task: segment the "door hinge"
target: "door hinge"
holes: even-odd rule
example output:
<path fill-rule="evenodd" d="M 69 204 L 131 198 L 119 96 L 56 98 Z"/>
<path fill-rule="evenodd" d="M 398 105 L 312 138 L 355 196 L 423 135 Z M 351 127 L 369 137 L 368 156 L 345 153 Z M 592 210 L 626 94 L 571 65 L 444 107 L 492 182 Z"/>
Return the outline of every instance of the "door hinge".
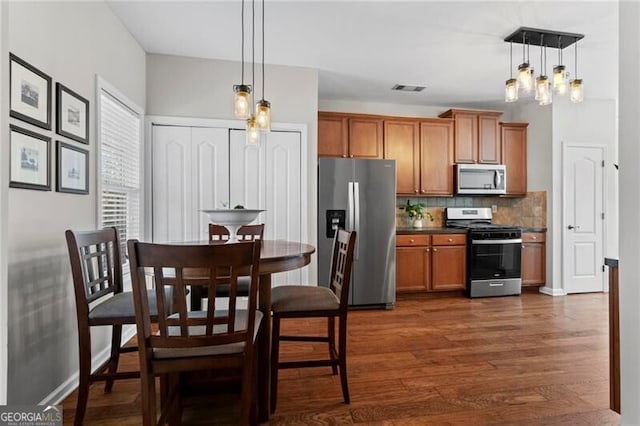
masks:
<path fill-rule="evenodd" d="M 601 214 L 601 219 L 604 220 L 605 218 L 605 214 L 603 211 Z"/>
<path fill-rule="evenodd" d="M 605 162 L 606 161 L 602 160 L 601 165 L 603 167 L 605 167 Z"/>

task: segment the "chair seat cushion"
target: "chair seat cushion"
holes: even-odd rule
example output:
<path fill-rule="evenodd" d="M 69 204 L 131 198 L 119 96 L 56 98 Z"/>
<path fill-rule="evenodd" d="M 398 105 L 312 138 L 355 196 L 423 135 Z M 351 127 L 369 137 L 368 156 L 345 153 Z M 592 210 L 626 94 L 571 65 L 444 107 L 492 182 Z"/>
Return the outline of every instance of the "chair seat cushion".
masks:
<path fill-rule="evenodd" d="M 153 348 L 153 357 L 160 359 L 196 357 L 216 355 L 225 355 L 243 353 L 245 346 L 244 342 L 223 345 L 182 348 Z M 241 330 L 246 329 L 248 314 L 248 310 L 238 310 L 236 313 L 236 330 Z M 255 342 L 263 317 L 262 312 L 256 311 L 254 326 L 254 342 Z M 191 336 L 203 335 L 205 330 L 205 326 L 190 326 L 189 331 Z M 206 316 L 206 311 L 189 312 L 189 316 L 196 318 Z M 214 326 L 214 333 L 223 333 L 226 329 L 226 325 L 219 324 Z M 179 327 L 168 327 L 169 335 L 179 335 Z M 224 316 L 228 313 L 224 311 L 216 311 L 216 316 Z M 177 318 L 177 314 L 172 314 L 170 318 Z"/>
<path fill-rule="evenodd" d="M 271 309 L 274 313 L 295 312 L 304 312 L 321 311 L 338 310 L 340 302 L 336 295 L 329 288 L 320 286 L 292 285 L 273 287 L 271 294 Z"/>
<path fill-rule="evenodd" d="M 133 292 L 123 292 L 114 295 L 91 309 L 89 313 L 89 320 L 91 325 L 103 325 L 120 324 L 135 324 L 135 313 L 133 296 Z M 157 312 L 155 290 L 148 290 L 147 294 L 148 296 L 150 311 L 153 317 L 157 317 Z"/>

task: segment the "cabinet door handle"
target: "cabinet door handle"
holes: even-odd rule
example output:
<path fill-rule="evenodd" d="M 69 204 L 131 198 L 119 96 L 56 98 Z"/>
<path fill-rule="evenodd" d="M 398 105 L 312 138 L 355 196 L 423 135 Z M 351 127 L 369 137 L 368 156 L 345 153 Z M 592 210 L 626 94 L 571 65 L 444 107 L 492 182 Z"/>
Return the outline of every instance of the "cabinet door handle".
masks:
<path fill-rule="evenodd" d="M 437 248 L 433 248 L 433 252 L 437 252 Z"/>
<path fill-rule="evenodd" d="M 453 239 L 452 238 L 448 238 L 448 242 L 453 242 Z"/>
<path fill-rule="evenodd" d="M 350 155 L 350 158 L 353 158 L 353 155 Z"/>
<path fill-rule="evenodd" d="M 422 193 L 425 194 L 428 192 L 426 190 L 422 190 Z"/>
<path fill-rule="evenodd" d="M 428 248 L 425 249 L 426 252 L 430 252 L 430 249 Z"/>
<path fill-rule="evenodd" d="M 412 239 L 408 241 L 412 244 L 414 243 L 414 240 Z"/>
<path fill-rule="evenodd" d="M 538 238 L 536 236 L 532 236 L 532 239 L 535 240 Z"/>
<path fill-rule="evenodd" d="M 522 248 L 526 248 L 525 244 L 522 244 Z"/>
<path fill-rule="evenodd" d="M 414 191 L 416 194 L 419 193 L 418 189 L 415 189 Z"/>
<path fill-rule="evenodd" d="M 342 157 L 345 158 L 348 156 L 344 154 L 343 153 Z"/>

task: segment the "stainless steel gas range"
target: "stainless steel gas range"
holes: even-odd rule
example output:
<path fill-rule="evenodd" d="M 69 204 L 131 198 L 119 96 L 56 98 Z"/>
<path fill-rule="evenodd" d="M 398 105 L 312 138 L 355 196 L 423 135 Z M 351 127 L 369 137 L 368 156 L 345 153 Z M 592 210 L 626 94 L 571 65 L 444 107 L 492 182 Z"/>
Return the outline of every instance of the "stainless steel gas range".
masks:
<path fill-rule="evenodd" d="M 520 227 L 508 225 L 500 225 L 492 224 L 492 213 L 490 208 L 446 208 L 446 226 L 464 229 L 468 229 L 467 260 L 467 293 L 471 298 L 496 296 L 517 295 L 521 294 L 521 255 L 522 235 Z"/>

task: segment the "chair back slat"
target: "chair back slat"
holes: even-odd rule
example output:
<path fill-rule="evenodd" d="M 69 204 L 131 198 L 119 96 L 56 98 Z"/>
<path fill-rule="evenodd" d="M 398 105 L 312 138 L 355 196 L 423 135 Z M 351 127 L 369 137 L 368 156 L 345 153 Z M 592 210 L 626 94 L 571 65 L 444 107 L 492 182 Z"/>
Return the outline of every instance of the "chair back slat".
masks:
<path fill-rule="evenodd" d="M 207 346 L 231 343 L 246 342 L 253 338 L 257 302 L 260 250 L 260 241 L 231 244 L 187 245 L 149 244 L 131 240 L 128 245 L 140 345 L 155 348 L 171 348 Z M 148 308 L 140 301 L 146 289 L 144 285 L 145 268 L 152 270 L 159 312 L 168 312 L 164 306 L 172 306 L 172 312 L 165 315 L 158 315 L 158 334 L 151 334 Z M 207 311 L 190 311 L 187 302 L 187 286 L 193 287 L 204 287 L 204 293 L 209 297 Z M 237 309 L 237 286 L 238 276 L 251 276 L 248 306 L 247 312 Z M 215 286 L 223 282 L 229 284 L 231 290 L 226 310 L 215 311 Z M 168 293 L 173 295 L 171 302 L 166 299 Z"/>
<path fill-rule="evenodd" d="M 111 293 L 122 293 L 122 266 L 118 233 L 115 226 L 101 230 L 89 231 L 78 231 L 66 230 L 66 237 L 76 297 L 76 306 L 87 305 Z"/>
<path fill-rule="evenodd" d="M 334 239 L 330 277 L 330 287 L 340 301 L 340 309 L 347 309 L 349 290 L 356 237 L 356 231 L 349 232 L 338 228 Z"/>
<path fill-rule="evenodd" d="M 237 232 L 237 239 L 240 241 L 252 241 L 258 239 L 263 239 L 264 229 L 264 224 L 257 224 L 255 225 L 245 225 L 240 227 Z M 227 228 L 221 225 L 213 224 L 209 224 L 209 241 L 223 241 L 229 239 L 229 232 Z"/>

